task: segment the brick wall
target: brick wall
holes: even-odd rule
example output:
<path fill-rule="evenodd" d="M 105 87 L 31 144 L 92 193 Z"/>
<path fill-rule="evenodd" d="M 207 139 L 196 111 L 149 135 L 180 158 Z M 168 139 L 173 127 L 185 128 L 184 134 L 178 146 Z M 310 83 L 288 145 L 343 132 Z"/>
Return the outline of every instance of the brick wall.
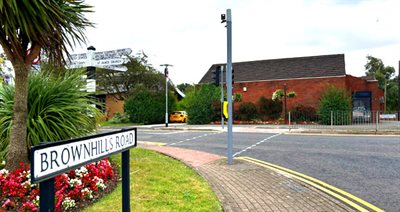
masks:
<path fill-rule="evenodd" d="M 107 94 L 106 97 L 105 103 L 106 109 L 106 118 L 107 120 L 111 119 L 114 115 L 115 113 L 120 112 L 118 113 L 123 113 L 124 111 L 124 101 L 122 101 L 118 100 L 111 95 Z"/>
<path fill-rule="evenodd" d="M 346 85 L 347 89 L 352 93 L 355 92 L 370 91 L 372 99 L 371 100 L 372 111 L 383 111 L 384 107 L 383 101 L 381 104 L 381 100 L 384 96 L 384 90 L 378 87 L 378 81 L 370 81 L 362 79 L 358 77 L 350 76 L 352 75 L 347 75 L 346 78 Z"/>
<path fill-rule="evenodd" d="M 251 102 L 256 103 L 261 96 L 268 98 L 271 98 L 274 91 L 278 89 L 283 89 L 285 83 L 287 86 L 287 91 L 294 91 L 297 95 L 295 98 L 287 99 L 287 106 L 288 112 L 294 105 L 301 104 L 307 106 L 311 106 L 318 109 L 319 99 L 326 86 L 333 85 L 340 88 L 346 88 L 350 94 L 355 91 L 371 91 L 372 95 L 372 110 L 378 110 L 384 106 L 380 102 L 380 97 L 383 96 L 383 90 L 379 88 L 377 82 L 369 82 L 360 78 L 347 75 L 346 76 L 319 78 L 309 78 L 299 79 L 281 80 L 250 82 L 239 82 L 234 84 L 233 89 L 233 93 L 238 93 L 242 94 L 242 102 Z M 240 104 L 235 104 L 235 109 L 237 109 Z M 245 86 L 247 91 L 243 91 Z"/>
<path fill-rule="evenodd" d="M 294 91 L 297 95 L 296 97 L 291 99 L 287 99 L 287 104 L 288 112 L 294 105 L 300 104 L 317 108 L 319 103 L 319 98 L 322 92 L 327 86 L 332 85 L 339 87 L 345 88 L 346 85 L 345 76 L 341 77 L 315 78 L 302 79 L 282 80 L 267 81 L 253 82 L 235 83 L 234 86 L 233 93 L 242 93 L 242 102 L 251 102 L 256 103 L 261 96 L 263 96 L 267 98 L 271 98 L 274 91 L 278 89 L 283 89 L 286 82 L 287 87 L 287 91 Z M 242 91 L 245 86 L 248 91 Z M 235 107 L 239 106 L 239 104 L 235 104 Z"/>

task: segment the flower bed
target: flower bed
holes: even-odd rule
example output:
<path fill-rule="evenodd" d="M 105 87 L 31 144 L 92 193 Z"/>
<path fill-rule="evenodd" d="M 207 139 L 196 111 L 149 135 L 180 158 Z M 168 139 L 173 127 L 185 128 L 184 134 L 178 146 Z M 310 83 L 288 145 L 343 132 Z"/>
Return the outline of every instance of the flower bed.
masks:
<path fill-rule="evenodd" d="M 117 179 L 117 175 L 115 170 L 107 158 L 99 161 L 69 172 L 55 177 L 55 211 L 77 210 L 82 207 L 86 206 L 110 191 L 115 187 Z M 21 163 L 20 168 L 10 173 L 6 169 L 1 169 L 4 165 L 4 161 L 0 167 L 0 212 L 5 211 L 38 211 L 39 203 L 40 199 L 39 194 L 39 188 L 38 184 L 32 184 L 30 180 L 31 179 L 29 167 Z"/>

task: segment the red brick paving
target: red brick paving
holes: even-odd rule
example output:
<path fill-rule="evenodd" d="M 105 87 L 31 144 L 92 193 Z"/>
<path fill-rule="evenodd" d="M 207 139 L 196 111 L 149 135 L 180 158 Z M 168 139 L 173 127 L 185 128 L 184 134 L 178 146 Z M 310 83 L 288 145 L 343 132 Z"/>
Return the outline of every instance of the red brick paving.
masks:
<path fill-rule="evenodd" d="M 203 152 L 173 147 L 161 146 L 143 145 L 142 147 L 168 155 L 181 161 L 194 168 L 210 185 L 220 201 L 224 211 L 336 211 L 356 211 L 334 198 L 310 186 L 299 181 L 271 170 L 246 161 L 239 160 L 235 160 L 233 165 L 227 165 L 226 159 L 220 156 Z"/>

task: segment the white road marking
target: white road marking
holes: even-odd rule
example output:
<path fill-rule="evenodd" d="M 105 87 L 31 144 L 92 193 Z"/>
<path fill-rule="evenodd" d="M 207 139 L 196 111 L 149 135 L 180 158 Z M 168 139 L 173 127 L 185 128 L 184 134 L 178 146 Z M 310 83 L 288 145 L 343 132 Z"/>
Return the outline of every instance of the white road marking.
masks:
<path fill-rule="evenodd" d="M 235 156 L 247 151 L 248 150 L 254 147 L 267 141 L 273 138 L 283 134 L 284 133 L 278 133 L 280 134 L 276 134 L 266 138 L 258 142 L 257 143 L 247 147 L 244 149 L 240 151 L 233 154 L 233 157 L 235 157 Z"/>
<path fill-rule="evenodd" d="M 163 133 L 165 132 L 159 133 L 145 133 L 143 134 L 150 135 L 168 135 L 173 134 L 184 133 L 188 131 L 174 131 L 172 132 L 167 132 Z"/>
<path fill-rule="evenodd" d="M 171 146 L 175 145 L 188 141 L 195 140 L 199 138 L 205 137 L 211 135 L 219 134 L 223 132 L 217 132 L 215 133 L 207 133 L 203 135 L 194 137 L 187 139 L 172 143 L 167 145 L 167 146 Z"/>

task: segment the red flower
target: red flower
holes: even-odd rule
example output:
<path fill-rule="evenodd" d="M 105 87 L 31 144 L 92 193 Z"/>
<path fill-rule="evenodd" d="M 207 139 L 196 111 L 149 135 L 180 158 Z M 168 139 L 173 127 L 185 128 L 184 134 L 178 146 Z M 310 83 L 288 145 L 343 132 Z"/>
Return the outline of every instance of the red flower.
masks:
<path fill-rule="evenodd" d="M 66 197 L 73 199 L 77 203 L 85 200 L 84 194 L 88 194 L 92 191 L 93 196 L 98 196 L 97 179 L 101 179 L 105 182 L 114 177 L 113 169 L 108 160 L 109 159 L 104 159 L 88 165 L 76 171 L 72 170 L 66 174 L 62 174 L 56 177 L 55 178 L 55 185 L 56 211 L 64 211 L 62 204 Z M 4 212 L 4 210 L 34 211 L 38 211 L 38 203 L 39 189 L 37 185 L 30 182 L 30 171 L 28 166 L 20 163 L 20 168 L 10 173 L 3 172 L 0 176 L 0 212 Z M 77 173 L 77 172 L 79 172 L 79 177 Z M 81 191 L 84 189 L 85 192 Z"/>

